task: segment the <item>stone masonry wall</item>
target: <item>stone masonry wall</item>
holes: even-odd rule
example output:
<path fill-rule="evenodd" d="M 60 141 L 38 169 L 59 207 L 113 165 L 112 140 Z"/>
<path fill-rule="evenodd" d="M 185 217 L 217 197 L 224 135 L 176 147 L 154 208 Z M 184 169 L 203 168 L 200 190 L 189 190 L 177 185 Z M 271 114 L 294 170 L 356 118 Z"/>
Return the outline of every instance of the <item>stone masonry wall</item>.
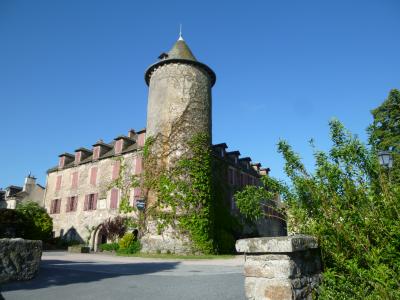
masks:
<path fill-rule="evenodd" d="M 319 248 L 316 239 L 312 237 L 303 235 L 295 235 L 293 236 L 259 238 L 255 238 L 238 240 L 236 244 L 237 252 L 245 252 L 244 276 L 245 274 L 245 291 L 247 299 L 256 300 L 268 299 L 269 300 L 311 300 L 316 295 L 318 287 L 321 281 L 322 266 Z"/>
<path fill-rule="evenodd" d="M 38 273 L 42 252 L 42 242 L 35 240 L 26 240 L 19 238 L 14 239 L 0 239 L 0 283 L 12 280 L 28 280 L 33 278 Z"/>
<path fill-rule="evenodd" d="M 85 241 L 90 233 L 92 233 L 90 245 L 93 246 L 94 232 L 90 232 L 89 228 L 96 227 L 105 220 L 120 215 L 118 208 L 114 209 L 110 209 L 111 193 L 109 186 L 112 181 L 113 166 L 116 162 L 115 158 L 109 158 L 84 164 L 50 173 L 47 178 L 45 198 L 45 209 L 50 213 L 51 201 L 55 199 L 61 199 L 61 204 L 60 213 L 51 214 L 55 236 L 66 235 L 70 229 L 75 229 L 80 238 Z M 84 211 L 84 200 L 86 194 L 98 193 L 97 207 L 96 210 L 90 210 Z M 127 167 L 126 172 L 130 174 L 134 174 L 137 152 L 123 155 L 124 160 Z M 78 203 L 76 211 L 66 212 L 67 199 L 71 196 L 78 196 Z M 98 167 L 96 184 L 90 184 L 90 172 L 93 167 Z M 72 187 L 72 173 L 78 172 L 78 183 L 76 188 Z M 62 175 L 61 186 L 59 190 L 56 189 L 56 183 L 58 175 Z M 132 189 L 130 197 L 132 205 L 133 203 L 134 191 Z"/>

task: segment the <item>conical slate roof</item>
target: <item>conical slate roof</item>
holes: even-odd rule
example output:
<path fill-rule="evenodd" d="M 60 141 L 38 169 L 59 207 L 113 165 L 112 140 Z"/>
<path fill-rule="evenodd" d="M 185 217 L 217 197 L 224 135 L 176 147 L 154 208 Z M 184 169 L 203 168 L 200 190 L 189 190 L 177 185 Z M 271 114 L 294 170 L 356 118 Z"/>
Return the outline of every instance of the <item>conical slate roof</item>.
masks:
<path fill-rule="evenodd" d="M 183 59 L 197 61 L 190 49 L 184 40 L 180 37 L 169 52 L 168 53 L 168 59 Z"/>
<path fill-rule="evenodd" d="M 149 85 L 150 79 L 152 73 L 156 68 L 166 64 L 175 63 L 184 63 L 197 66 L 202 69 L 210 76 L 211 82 L 211 86 L 215 85 L 216 78 L 215 73 L 206 65 L 202 63 L 197 61 L 192 52 L 186 43 L 180 34 L 179 38 L 168 53 L 162 53 L 159 57 L 160 60 L 148 68 L 145 73 L 145 80 L 147 85 Z"/>

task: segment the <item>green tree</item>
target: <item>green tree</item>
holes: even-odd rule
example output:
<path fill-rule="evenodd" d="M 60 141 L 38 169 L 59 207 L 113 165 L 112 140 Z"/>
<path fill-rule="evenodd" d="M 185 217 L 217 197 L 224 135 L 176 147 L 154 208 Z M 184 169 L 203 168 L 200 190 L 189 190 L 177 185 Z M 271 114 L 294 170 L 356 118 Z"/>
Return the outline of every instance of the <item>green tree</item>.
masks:
<path fill-rule="evenodd" d="M 347 131 L 339 121 L 335 120 L 330 122 L 331 137 L 333 145 L 329 152 L 315 151 L 315 171 L 308 172 L 300 159 L 287 142 L 279 141 L 278 148 L 285 158 L 285 170 L 292 183 L 291 189 L 284 195 L 287 206 L 289 231 L 314 235 L 318 238 L 321 248 L 324 266 L 324 279 L 320 295 L 322 299 L 400 299 L 400 201 L 400 190 L 398 185 L 387 181 L 381 175 L 381 171 L 375 151 L 368 148 L 356 137 Z"/>
<path fill-rule="evenodd" d="M 44 208 L 40 206 L 35 202 L 31 201 L 28 201 L 23 203 L 19 203 L 16 208 L 16 211 L 22 215 L 26 222 L 25 226 L 24 234 L 24 238 L 28 239 L 45 241 L 51 238 L 52 234 L 53 226 L 52 220 Z"/>
<path fill-rule="evenodd" d="M 387 98 L 380 106 L 370 112 L 373 114 L 373 123 L 368 127 L 369 139 L 369 143 L 378 151 L 391 151 L 392 153 L 394 162 L 393 167 L 390 173 L 391 179 L 399 183 L 400 183 L 400 91 L 396 89 L 392 89 Z"/>

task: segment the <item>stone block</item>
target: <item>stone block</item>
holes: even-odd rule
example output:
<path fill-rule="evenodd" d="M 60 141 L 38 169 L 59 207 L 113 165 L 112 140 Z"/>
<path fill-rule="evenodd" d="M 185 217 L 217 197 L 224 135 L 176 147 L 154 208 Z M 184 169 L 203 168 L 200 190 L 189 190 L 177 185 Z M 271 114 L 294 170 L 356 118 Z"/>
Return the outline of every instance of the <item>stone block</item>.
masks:
<path fill-rule="evenodd" d="M 318 244 L 316 238 L 310 236 L 304 235 L 292 235 L 294 236 L 271 237 L 251 238 L 238 240 L 236 243 L 236 249 L 238 252 L 251 253 L 288 253 L 305 250 L 318 248 Z"/>
<path fill-rule="evenodd" d="M 289 280 L 275 279 L 260 278 L 252 277 L 245 277 L 245 290 L 246 298 L 250 300 L 292 300 L 293 298 L 292 286 Z"/>
<path fill-rule="evenodd" d="M 38 273 L 42 252 L 42 242 L 35 240 L 26 240 L 19 238 L 14 239 L 0 239 L 0 283 L 1 283 L 13 280 L 28 280 L 33 278 Z"/>
<path fill-rule="evenodd" d="M 262 255 L 258 256 L 247 256 L 244 266 L 244 272 L 245 276 L 253 277 L 276 278 L 288 278 L 293 277 L 296 272 L 296 265 L 290 260 L 288 256 L 284 255 Z M 276 258 L 281 257 L 281 260 Z"/>

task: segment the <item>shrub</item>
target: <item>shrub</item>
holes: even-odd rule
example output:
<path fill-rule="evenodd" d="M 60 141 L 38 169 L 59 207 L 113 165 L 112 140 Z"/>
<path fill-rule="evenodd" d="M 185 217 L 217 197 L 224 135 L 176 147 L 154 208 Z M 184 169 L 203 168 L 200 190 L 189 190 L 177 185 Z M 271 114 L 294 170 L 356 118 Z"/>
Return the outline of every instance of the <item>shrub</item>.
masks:
<path fill-rule="evenodd" d="M 103 227 L 109 239 L 114 242 L 119 238 L 123 237 L 127 229 L 126 222 L 126 218 L 120 217 L 122 216 L 118 216 L 113 219 L 109 218 L 109 219 L 104 221 L 103 223 Z"/>
<path fill-rule="evenodd" d="M 119 250 L 120 247 L 118 243 L 103 243 L 105 244 L 101 244 L 100 247 L 101 251 L 115 251 Z"/>
<path fill-rule="evenodd" d="M 141 245 L 139 241 L 137 240 L 135 240 L 135 235 L 132 233 L 126 233 L 119 242 L 119 248 L 118 253 L 128 254 L 132 254 L 140 251 L 141 247 Z"/>
<path fill-rule="evenodd" d="M 46 241 L 50 239 L 52 235 L 53 225 L 52 220 L 45 209 L 35 202 L 29 201 L 17 205 L 16 210 L 25 218 L 26 224 L 25 222 L 24 238 L 29 239 Z"/>
<path fill-rule="evenodd" d="M 25 235 L 26 223 L 27 221 L 24 216 L 18 211 L 11 209 L 0 209 L 0 238 L 7 238 L 24 237 Z"/>

